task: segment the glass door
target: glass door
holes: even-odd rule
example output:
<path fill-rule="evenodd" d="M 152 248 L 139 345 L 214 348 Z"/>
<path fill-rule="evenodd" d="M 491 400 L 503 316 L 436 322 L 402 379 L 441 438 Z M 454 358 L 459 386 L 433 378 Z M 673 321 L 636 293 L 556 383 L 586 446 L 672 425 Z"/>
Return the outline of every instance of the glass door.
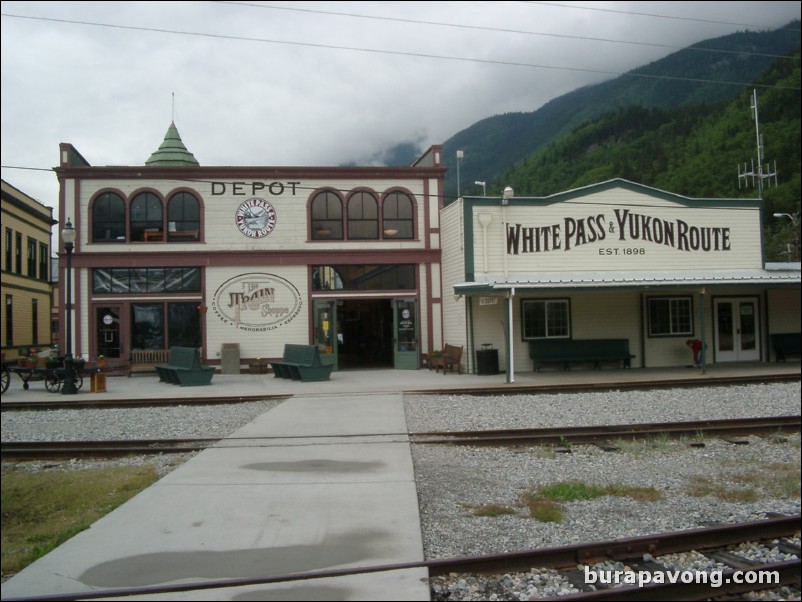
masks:
<path fill-rule="evenodd" d="M 407 369 L 411 370 L 418 369 L 419 354 L 417 302 L 415 299 L 395 299 L 393 305 L 394 331 L 394 343 L 393 347 L 394 365 L 395 369 Z"/>
<path fill-rule="evenodd" d="M 110 365 L 119 364 L 122 360 L 122 354 L 123 344 L 121 336 L 121 321 L 120 323 L 121 310 L 120 306 L 104 306 L 95 306 L 95 330 L 96 334 L 95 343 L 95 352 L 96 356 L 104 356 Z"/>
<path fill-rule="evenodd" d="M 338 336 L 337 313 L 336 301 L 330 300 L 314 300 L 314 332 L 315 339 L 314 343 L 318 346 L 321 358 L 324 363 L 333 363 L 335 371 L 338 367 Z"/>
<path fill-rule="evenodd" d="M 758 311 L 758 300 L 754 298 L 738 298 L 736 299 L 716 299 L 715 304 L 715 326 L 716 360 L 722 362 L 747 361 L 756 361 L 760 359 L 760 345 Z"/>

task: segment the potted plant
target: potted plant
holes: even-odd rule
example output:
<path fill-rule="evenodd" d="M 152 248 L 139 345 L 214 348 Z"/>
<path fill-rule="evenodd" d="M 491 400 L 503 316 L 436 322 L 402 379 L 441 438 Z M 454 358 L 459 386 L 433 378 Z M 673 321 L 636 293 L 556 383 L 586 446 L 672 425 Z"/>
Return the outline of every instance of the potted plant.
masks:
<path fill-rule="evenodd" d="M 85 360 L 83 358 L 77 357 L 73 359 L 73 367 L 75 372 L 77 373 L 81 372 L 84 368 L 85 364 Z"/>
<path fill-rule="evenodd" d="M 27 367 L 28 362 L 28 358 L 30 350 L 28 347 L 21 347 L 17 349 L 18 357 L 18 365 L 21 367 Z"/>
<path fill-rule="evenodd" d="M 105 356 L 101 354 L 97 356 L 96 361 L 95 363 L 97 367 L 101 368 L 106 366 L 106 360 Z"/>
<path fill-rule="evenodd" d="M 47 357 L 45 362 L 46 368 L 52 370 L 61 367 L 61 359 L 56 356 L 52 355 Z"/>

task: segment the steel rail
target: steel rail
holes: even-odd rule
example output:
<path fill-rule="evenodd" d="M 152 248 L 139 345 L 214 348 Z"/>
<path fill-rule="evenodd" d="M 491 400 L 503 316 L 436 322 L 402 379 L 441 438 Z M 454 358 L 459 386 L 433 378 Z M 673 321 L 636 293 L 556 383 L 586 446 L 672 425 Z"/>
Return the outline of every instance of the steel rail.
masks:
<path fill-rule="evenodd" d="M 706 436 L 731 437 L 741 435 L 774 434 L 800 431 L 802 416 L 783 416 L 724 420 L 668 423 L 645 423 L 583 427 L 561 427 L 542 429 L 512 429 L 504 430 L 409 433 L 409 442 L 416 444 L 447 444 L 485 446 L 563 445 L 593 443 L 599 444 L 617 440 L 645 439 L 651 437 L 699 437 Z M 111 457 L 200 451 L 219 442 L 220 438 L 190 439 L 113 440 L 97 441 L 78 440 L 70 441 L 8 441 L 0 443 L 0 455 L 7 460 L 29 460 L 71 457 Z M 283 437 L 271 437 L 270 440 L 281 440 Z M 375 433 L 367 436 L 388 435 Z M 405 435 L 403 432 L 390 435 Z M 331 436 L 339 440 L 342 436 Z M 237 439 L 227 438 L 231 442 Z"/>
<path fill-rule="evenodd" d="M 801 515 L 778 517 L 738 524 L 711 527 L 622 539 L 576 544 L 568 546 L 473 557 L 465 557 L 316 571 L 261 577 L 200 581 L 189 583 L 112 589 L 10 598 L 4 598 L 4 602 L 59 602 L 69 600 L 107 599 L 135 595 L 150 595 L 282 583 L 412 569 L 427 568 L 431 577 L 453 573 L 480 573 L 491 574 L 522 570 L 527 571 L 534 567 L 560 569 L 612 559 L 617 560 L 640 559 L 646 552 L 655 556 L 698 549 L 710 549 L 752 541 L 762 541 L 791 536 L 799 532 Z M 718 589 L 708 588 L 706 598 L 719 593 Z M 773 565 L 759 565 L 755 570 L 766 570 Z M 673 593 L 666 597 L 649 599 L 678 599 Z M 798 560 L 780 564 L 799 565 Z M 761 589 L 752 583 L 750 591 Z M 624 588 L 615 588 L 616 595 Z"/>
<path fill-rule="evenodd" d="M 218 443 L 220 439 L 208 439 L 201 439 L 126 440 L 92 441 L 41 441 L 3 442 L 0 446 L 0 456 L 4 460 L 32 460 L 83 457 L 115 457 L 133 455 L 143 455 L 196 452 Z"/>
<path fill-rule="evenodd" d="M 418 444 L 452 444 L 482 446 L 545 445 L 563 445 L 579 443 L 597 443 L 618 440 L 644 439 L 651 437 L 727 437 L 762 434 L 799 432 L 802 425 L 802 415 L 788 416 L 682 422 L 648 423 L 578 427 L 559 427 L 540 429 L 522 429 L 440 432 L 418 432 L 409 434 L 412 442 Z"/>

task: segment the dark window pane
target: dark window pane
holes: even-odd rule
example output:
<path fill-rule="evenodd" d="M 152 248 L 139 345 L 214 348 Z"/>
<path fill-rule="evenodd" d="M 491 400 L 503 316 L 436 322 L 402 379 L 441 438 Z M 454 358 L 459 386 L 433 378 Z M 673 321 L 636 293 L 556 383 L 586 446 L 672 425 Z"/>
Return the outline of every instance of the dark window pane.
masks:
<path fill-rule="evenodd" d="M 312 221 L 311 225 L 312 233 L 312 238 L 316 240 L 343 240 L 343 214 L 342 203 L 339 197 L 332 192 L 325 191 L 317 194 L 312 202 L 311 207 Z"/>
<path fill-rule="evenodd" d="M 415 290 L 416 286 L 414 265 L 408 264 L 397 265 L 382 264 L 378 265 L 350 265 L 314 266 L 312 277 L 314 290 Z"/>
<path fill-rule="evenodd" d="M 131 202 L 131 241 L 146 241 L 150 242 L 163 240 L 163 223 L 162 204 L 160 199 L 155 195 L 147 192 L 138 194 Z"/>
<path fill-rule="evenodd" d="M 196 303 L 169 303 L 168 308 L 169 340 L 169 346 L 192 347 L 196 348 L 201 347 L 201 328 L 200 313 Z"/>
<path fill-rule="evenodd" d="M 96 198 L 92 206 L 92 242 L 125 242 L 125 204 L 122 198 L 114 193 L 104 193 Z"/>
<path fill-rule="evenodd" d="M 180 192 L 175 195 L 169 200 L 168 207 L 168 241 L 195 241 L 199 240 L 200 227 L 200 204 L 197 198 L 190 193 Z"/>
<path fill-rule="evenodd" d="M 165 349 L 164 308 L 162 303 L 156 304 L 131 304 L 131 334 L 132 348 L 139 349 Z"/>

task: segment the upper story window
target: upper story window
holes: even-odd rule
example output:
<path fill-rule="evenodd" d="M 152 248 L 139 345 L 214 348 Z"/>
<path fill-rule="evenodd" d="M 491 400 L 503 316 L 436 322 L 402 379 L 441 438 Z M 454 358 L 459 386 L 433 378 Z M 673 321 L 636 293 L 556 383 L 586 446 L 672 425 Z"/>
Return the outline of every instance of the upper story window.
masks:
<path fill-rule="evenodd" d="M 194 195 L 186 192 L 178 192 L 169 199 L 167 209 L 168 241 L 198 241 L 200 234 L 200 203 Z"/>
<path fill-rule="evenodd" d="M 37 243 L 36 239 L 28 237 L 27 242 L 27 276 L 31 278 L 36 278 L 37 274 Z"/>
<path fill-rule="evenodd" d="M 311 206 L 311 232 L 313 240 L 343 240 L 343 208 L 341 199 L 334 192 L 328 191 L 324 191 L 317 194 L 312 201 Z"/>
<path fill-rule="evenodd" d="M 384 239 L 412 239 L 414 236 L 414 207 L 412 199 L 405 193 L 397 191 L 391 193 L 386 196 L 382 204 L 382 226 Z"/>
<path fill-rule="evenodd" d="M 371 194 L 367 192 L 355 192 L 348 200 L 347 208 L 348 220 L 348 239 L 376 240 L 379 238 L 378 219 L 378 206 L 376 198 Z"/>
<path fill-rule="evenodd" d="M 92 242 L 126 242 L 126 226 L 125 203 L 120 196 L 112 192 L 107 192 L 97 196 L 92 205 Z"/>
<path fill-rule="evenodd" d="M 136 195 L 131 202 L 130 211 L 130 240 L 150 242 L 164 240 L 164 229 L 163 208 L 161 199 L 153 193 L 143 192 Z"/>
<path fill-rule="evenodd" d="M 12 271 L 13 259 L 13 234 L 12 229 L 6 228 L 5 233 L 6 233 L 5 240 L 5 268 L 8 272 Z"/>

